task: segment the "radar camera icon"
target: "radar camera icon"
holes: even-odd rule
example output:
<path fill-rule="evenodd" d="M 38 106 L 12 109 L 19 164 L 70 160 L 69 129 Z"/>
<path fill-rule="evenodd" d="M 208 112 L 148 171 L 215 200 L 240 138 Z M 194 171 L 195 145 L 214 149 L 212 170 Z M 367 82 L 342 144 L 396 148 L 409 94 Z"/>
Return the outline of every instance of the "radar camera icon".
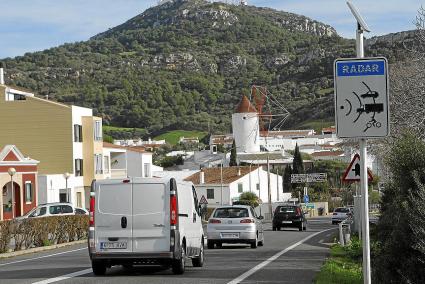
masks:
<path fill-rule="evenodd" d="M 370 119 L 366 124 L 363 132 L 365 132 L 369 129 L 373 127 L 380 128 L 383 124 L 375 119 L 376 114 L 384 111 L 384 103 L 377 103 L 376 100 L 379 96 L 379 92 L 373 91 L 363 80 L 362 82 L 366 89 L 365 93 L 358 95 L 355 91 L 352 92 L 357 100 L 354 100 L 356 107 L 358 102 L 358 107 L 354 108 L 352 103 L 349 99 L 345 99 L 346 105 L 341 105 L 339 109 L 343 110 L 347 108 L 347 113 L 346 111 L 345 116 L 349 116 L 351 115 L 355 116 L 353 123 L 356 123 L 363 114 L 367 115 L 371 114 Z M 371 100 L 371 103 L 365 103 L 366 100 Z"/>

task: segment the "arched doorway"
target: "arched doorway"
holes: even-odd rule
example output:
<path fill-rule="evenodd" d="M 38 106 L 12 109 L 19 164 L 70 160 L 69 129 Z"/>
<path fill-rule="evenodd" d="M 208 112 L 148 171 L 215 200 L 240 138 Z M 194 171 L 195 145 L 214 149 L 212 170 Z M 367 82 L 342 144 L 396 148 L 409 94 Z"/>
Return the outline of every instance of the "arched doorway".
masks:
<path fill-rule="evenodd" d="M 13 217 L 12 208 L 13 210 L 12 201 L 12 197 L 11 182 L 9 182 L 4 185 L 2 189 L 3 199 L 3 217 L 5 220 L 8 219 L 12 219 Z M 14 202 L 15 204 L 14 209 L 15 213 L 15 217 L 21 216 L 21 206 L 20 185 L 15 182 L 13 183 L 14 187 Z"/>

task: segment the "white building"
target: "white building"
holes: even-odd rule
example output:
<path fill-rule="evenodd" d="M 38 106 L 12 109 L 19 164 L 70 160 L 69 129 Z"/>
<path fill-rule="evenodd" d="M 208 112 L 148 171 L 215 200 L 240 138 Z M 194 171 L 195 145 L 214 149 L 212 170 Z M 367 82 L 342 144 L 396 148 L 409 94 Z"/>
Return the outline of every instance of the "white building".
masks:
<path fill-rule="evenodd" d="M 208 202 L 208 206 L 217 206 L 222 204 L 226 205 L 230 204 L 234 201 L 239 199 L 240 194 L 244 192 L 254 192 L 264 204 L 268 202 L 268 184 L 267 171 L 257 167 L 227 167 L 225 168 L 206 168 L 184 179 L 193 182 L 197 192 L 199 201 L 204 196 Z M 284 193 L 282 186 L 282 177 L 274 174 L 270 172 L 271 196 L 271 202 L 286 201 L 291 197 L 291 193 Z"/>

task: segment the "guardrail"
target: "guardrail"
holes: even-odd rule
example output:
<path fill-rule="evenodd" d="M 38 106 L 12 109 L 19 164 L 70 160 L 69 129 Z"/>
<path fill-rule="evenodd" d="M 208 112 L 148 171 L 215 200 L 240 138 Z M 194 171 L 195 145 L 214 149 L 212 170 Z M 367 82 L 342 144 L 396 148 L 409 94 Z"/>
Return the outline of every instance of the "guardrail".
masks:
<path fill-rule="evenodd" d="M 348 218 L 340 223 L 339 226 L 339 242 L 341 246 L 344 246 L 350 243 L 351 241 L 351 226 L 353 222 L 351 218 Z"/>

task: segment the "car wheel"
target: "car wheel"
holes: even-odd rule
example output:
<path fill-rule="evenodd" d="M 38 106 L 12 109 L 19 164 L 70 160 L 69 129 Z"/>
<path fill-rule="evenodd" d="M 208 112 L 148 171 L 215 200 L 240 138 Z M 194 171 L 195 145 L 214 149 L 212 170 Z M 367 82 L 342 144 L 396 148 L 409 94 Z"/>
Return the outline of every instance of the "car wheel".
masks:
<path fill-rule="evenodd" d="M 214 242 L 212 241 L 207 240 L 207 245 L 208 249 L 214 249 Z"/>
<path fill-rule="evenodd" d="M 222 243 L 216 243 L 217 248 L 222 248 Z"/>
<path fill-rule="evenodd" d="M 264 246 L 264 234 L 262 240 L 258 242 L 258 246 Z"/>
<path fill-rule="evenodd" d="M 185 257 L 186 257 L 185 253 L 185 249 L 183 246 L 181 249 L 181 255 L 180 259 L 177 259 L 173 260 L 172 267 L 172 272 L 175 274 L 183 274 L 185 270 Z"/>
<path fill-rule="evenodd" d="M 272 228 L 273 231 L 276 231 L 276 227 L 274 225 Z"/>
<path fill-rule="evenodd" d="M 303 228 L 304 232 L 305 231 L 307 230 L 307 226 L 306 224 Z"/>
<path fill-rule="evenodd" d="M 303 225 L 301 224 L 299 228 L 299 231 L 303 231 Z"/>
<path fill-rule="evenodd" d="M 277 226 L 277 230 L 280 231 L 281 229 L 280 225 L 278 228 Z"/>
<path fill-rule="evenodd" d="M 255 240 L 251 242 L 251 248 L 256 249 L 258 245 L 258 236 L 256 236 Z"/>
<path fill-rule="evenodd" d="M 106 264 L 102 261 L 93 261 L 92 259 L 92 268 L 94 275 L 98 276 L 102 276 L 105 275 L 106 271 Z"/>
<path fill-rule="evenodd" d="M 204 263 L 204 247 L 203 242 L 202 240 L 200 248 L 200 252 L 198 256 L 192 259 L 192 265 L 195 267 L 202 267 Z"/>

